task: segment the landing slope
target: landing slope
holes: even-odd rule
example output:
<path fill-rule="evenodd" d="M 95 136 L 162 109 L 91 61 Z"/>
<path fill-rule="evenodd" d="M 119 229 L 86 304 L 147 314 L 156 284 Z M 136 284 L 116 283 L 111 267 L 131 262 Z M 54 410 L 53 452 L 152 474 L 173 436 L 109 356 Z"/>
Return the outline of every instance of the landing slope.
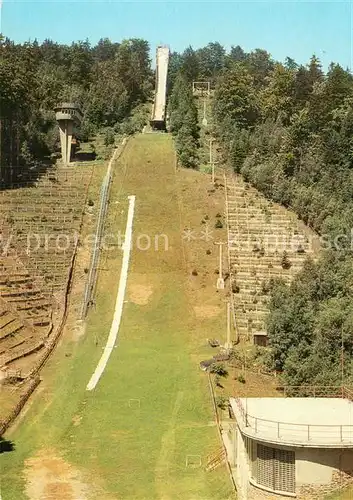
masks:
<path fill-rule="evenodd" d="M 118 285 L 121 263 L 121 253 L 116 246 L 105 252 L 101 264 L 96 307 L 91 313 L 85 335 L 74 345 L 64 342 L 47 367 L 48 382 L 28 411 L 24 422 L 9 438 L 15 442 L 16 451 L 5 455 L 3 471 L 3 500 L 35 498 L 29 495 L 35 471 L 46 466 L 44 458 L 46 449 L 54 462 L 68 464 L 72 474 L 49 478 L 44 488 L 36 493 L 36 500 L 45 499 L 44 493 L 55 492 L 55 500 L 74 500 L 79 481 L 82 499 L 167 500 L 227 500 L 232 498 L 229 478 L 224 467 L 212 472 L 206 472 L 203 467 L 190 468 L 190 460 L 197 465 L 199 456 L 203 464 L 219 447 L 205 376 L 198 368 L 198 361 L 209 354 L 204 352 L 207 337 L 213 336 L 218 319 L 203 319 L 201 330 L 191 295 L 189 252 L 182 245 L 183 216 L 196 201 L 191 191 L 199 179 L 196 172 L 183 185 L 174 168 L 174 153 L 170 135 L 145 134 L 133 139 L 116 165 L 107 228 L 113 234 L 124 233 L 129 195 L 136 195 L 133 241 L 126 297 L 118 343 L 95 390 L 86 392 L 86 386 L 100 356 L 109 331 Z M 200 213 L 195 212 L 198 221 L 206 214 L 198 201 Z M 217 260 L 215 254 L 210 256 L 203 250 L 204 258 Z M 60 484 L 65 486 L 65 496 L 60 495 Z M 180 193 L 184 190 L 184 202 L 180 203 Z M 199 294 L 204 290 L 199 282 Z"/>

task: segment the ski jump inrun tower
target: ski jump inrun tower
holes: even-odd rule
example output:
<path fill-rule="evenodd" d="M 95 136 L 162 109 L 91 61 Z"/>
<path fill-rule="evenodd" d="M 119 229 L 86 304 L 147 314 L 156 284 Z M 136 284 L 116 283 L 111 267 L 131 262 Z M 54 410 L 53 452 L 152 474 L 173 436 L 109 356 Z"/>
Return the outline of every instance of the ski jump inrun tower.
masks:
<path fill-rule="evenodd" d="M 165 130 L 166 126 L 166 104 L 167 82 L 169 55 L 170 51 L 168 46 L 158 46 L 156 52 L 156 74 L 155 97 L 150 124 L 153 129 L 161 130 Z"/>

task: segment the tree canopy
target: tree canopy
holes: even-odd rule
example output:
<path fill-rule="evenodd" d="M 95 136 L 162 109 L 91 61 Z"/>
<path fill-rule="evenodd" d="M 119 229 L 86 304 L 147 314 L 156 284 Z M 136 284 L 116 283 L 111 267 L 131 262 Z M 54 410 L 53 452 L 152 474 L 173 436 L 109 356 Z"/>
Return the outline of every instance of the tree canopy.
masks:
<path fill-rule="evenodd" d="M 180 83 L 175 77 L 180 72 L 191 89 L 191 80 L 209 80 L 215 88 L 213 103 L 214 130 L 223 155 L 223 160 L 269 198 L 294 210 L 302 220 L 321 236 L 323 250 L 318 262 L 308 261 L 289 287 L 280 282 L 274 282 L 271 291 L 268 331 L 271 353 L 269 361 L 271 368 L 281 371 L 285 382 L 295 385 L 308 384 L 337 384 L 341 382 L 341 366 L 342 346 L 344 353 L 344 378 L 353 384 L 353 332 L 352 328 L 353 280 L 352 249 L 353 203 L 353 77 L 349 71 L 333 62 L 324 73 L 319 58 L 314 54 L 306 65 L 298 64 L 293 58 L 287 57 L 284 62 L 274 61 L 266 50 L 258 49 L 248 53 L 238 45 L 232 46 L 228 54 L 218 43 L 212 43 L 196 51 L 190 47 L 182 54 L 173 53 L 172 62 L 175 91 L 171 95 L 171 104 L 183 98 L 186 106 L 179 104 L 180 113 L 173 117 L 180 126 L 190 106 L 190 94 L 182 96 L 177 89 Z M 189 138 L 195 136 L 189 130 Z"/>
<path fill-rule="evenodd" d="M 88 40 L 75 42 L 70 45 L 62 45 L 47 39 L 41 45 L 36 41 L 31 43 L 17 44 L 6 38 L 0 37 L 0 105 L 1 143 L 0 174 L 2 187 L 15 181 L 17 173 L 27 165 L 40 160 L 54 150 L 58 139 L 57 130 L 53 109 L 59 101 L 73 101 L 79 103 L 83 110 L 84 116 L 81 131 L 86 136 L 85 131 L 114 126 L 128 116 L 135 107 L 146 101 L 150 97 L 153 86 L 153 73 L 150 66 L 149 45 L 145 40 L 138 39 L 124 40 L 120 43 L 114 43 L 107 39 L 101 39 L 96 46 L 91 46 Z"/>

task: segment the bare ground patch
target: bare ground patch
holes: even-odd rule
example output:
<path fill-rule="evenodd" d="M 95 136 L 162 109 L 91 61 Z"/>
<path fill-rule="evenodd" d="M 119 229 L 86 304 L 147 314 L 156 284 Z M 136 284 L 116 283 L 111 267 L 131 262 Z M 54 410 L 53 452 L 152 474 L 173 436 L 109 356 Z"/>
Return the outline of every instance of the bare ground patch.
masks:
<path fill-rule="evenodd" d="M 204 305 L 200 306 L 194 306 L 194 311 L 197 318 L 202 319 L 208 319 L 216 317 L 220 314 L 221 310 L 222 309 L 218 306 L 210 305 Z"/>
<path fill-rule="evenodd" d="M 88 499 L 87 492 L 87 486 L 82 480 L 81 473 L 59 456 L 52 450 L 42 450 L 33 457 L 27 460 L 25 464 L 26 493 L 30 500 L 84 500 Z"/>
<path fill-rule="evenodd" d="M 72 418 L 73 425 L 76 426 L 80 425 L 81 424 L 82 416 L 78 415 L 74 415 Z"/>
<path fill-rule="evenodd" d="M 147 305 L 153 293 L 153 287 L 151 284 L 143 283 L 131 283 L 128 290 L 129 292 L 129 300 L 138 305 Z"/>
<path fill-rule="evenodd" d="M 79 319 L 76 323 L 76 324 L 72 329 L 72 340 L 74 341 L 78 341 L 84 336 L 86 329 L 86 323 L 80 320 Z"/>

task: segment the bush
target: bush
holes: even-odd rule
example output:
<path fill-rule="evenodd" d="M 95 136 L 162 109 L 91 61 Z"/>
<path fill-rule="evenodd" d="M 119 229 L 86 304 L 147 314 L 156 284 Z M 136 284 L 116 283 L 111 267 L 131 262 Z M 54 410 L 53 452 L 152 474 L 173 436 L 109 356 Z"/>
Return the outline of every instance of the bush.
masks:
<path fill-rule="evenodd" d="M 224 396 L 217 396 L 215 399 L 216 404 L 220 409 L 225 410 L 228 408 L 229 404 L 228 398 L 227 398 Z"/>
<path fill-rule="evenodd" d="M 210 372 L 215 374 L 221 377 L 226 377 L 228 376 L 228 372 L 224 364 L 222 363 L 214 363 L 211 365 Z"/>
<path fill-rule="evenodd" d="M 266 280 L 263 280 L 261 286 L 261 290 L 264 295 L 268 294 L 271 288 L 270 286 L 270 282 Z"/>
<path fill-rule="evenodd" d="M 237 378 L 237 382 L 238 381 L 243 384 L 245 384 L 246 381 L 243 375 L 244 374 L 240 374 Z"/>
<path fill-rule="evenodd" d="M 217 219 L 216 224 L 215 222 L 215 226 L 216 230 L 218 228 L 223 228 L 223 224 L 220 219 Z"/>
<path fill-rule="evenodd" d="M 206 250 L 206 254 L 209 255 L 211 254 L 211 250 L 207 249 L 209 250 Z"/>
<path fill-rule="evenodd" d="M 198 274 L 197 270 L 194 269 L 191 274 L 194 276 L 198 276 Z"/>
<path fill-rule="evenodd" d="M 283 269 L 289 269 L 291 267 L 291 263 L 289 259 L 286 251 L 284 251 L 282 257 L 281 261 L 281 265 Z"/>
<path fill-rule="evenodd" d="M 94 206 L 94 201 L 91 199 L 89 199 L 87 204 L 89 204 L 87 205 L 91 207 Z"/>
<path fill-rule="evenodd" d="M 96 126 L 92 123 L 88 121 L 83 121 L 78 132 L 78 139 L 83 142 L 87 142 L 91 140 L 96 134 L 97 130 Z"/>
<path fill-rule="evenodd" d="M 105 146 L 113 145 L 115 141 L 115 139 L 114 130 L 111 128 L 107 128 L 105 131 L 104 138 L 104 142 Z"/>

